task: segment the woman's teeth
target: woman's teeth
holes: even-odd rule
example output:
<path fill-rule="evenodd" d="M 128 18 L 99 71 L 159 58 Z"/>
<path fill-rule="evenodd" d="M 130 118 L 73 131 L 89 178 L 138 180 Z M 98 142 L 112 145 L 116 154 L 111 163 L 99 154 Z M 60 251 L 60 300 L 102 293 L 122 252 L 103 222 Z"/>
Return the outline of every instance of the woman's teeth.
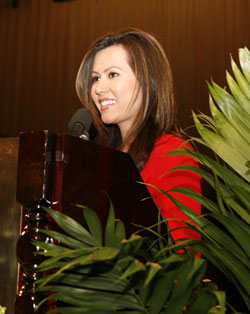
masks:
<path fill-rule="evenodd" d="M 101 107 L 109 105 L 116 103 L 116 101 L 114 100 L 105 100 L 101 102 Z"/>

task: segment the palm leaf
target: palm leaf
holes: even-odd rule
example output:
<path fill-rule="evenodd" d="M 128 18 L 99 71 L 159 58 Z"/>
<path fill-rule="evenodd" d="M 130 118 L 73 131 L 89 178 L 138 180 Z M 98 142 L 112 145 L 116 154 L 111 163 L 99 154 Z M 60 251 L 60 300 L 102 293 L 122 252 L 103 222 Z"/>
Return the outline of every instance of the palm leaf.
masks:
<path fill-rule="evenodd" d="M 205 261 L 197 258 L 189 261 L 180 277 L 178 278 L 178 282 L 175 286 L 172 292 L 172 295 L 169 301 L 166 311 L 162 312 L 165 313 L 177 314 L 181 313 L 184 307 L 188 302 L 191 295 L 191 291 L 197 286 L 205 272 L 206 267 L 205 265 Z"/>
<path fill-rule="evenodd" d="M 94 237 L 92 237 L 88 231 L 81 225 L 71 218 L 55 210 L 47 208 L 44 208 L 45 211 L 49 213 L 51 217 L 55 220 L 57 224 L 64 232 L 69 234 L 74 238 L 86 244 L 93 246 L 97 246 L 98 244 Z"/>
<path fill-rule="evenodd" d="M 114 247 L 119 247 L 119 245 L 117 245 L 115 234 L 115 217 L 113 205 L 111 201 L 110 202 L 110 208 L 109 212 L 105 229 L 105 245 L 108 246 L 112 246 L 110 247 L 116 246 Z"/>
<path fill-rule="evenodd" d="M 232 58 L 231 60 L 231 65 L 234 75 L 239 86 L 242 91 L 246 96 L 249 100 L 250 98 L 250 85 L 247 80 L 242 74 L 240 70 Z M 244 65 L 244 72 L 246 67 Z M 241 59 L 240 62 L 241 63 L 242 63 Z M 246 50 L 245 51 L 246 53 Z M 243 54 L 244 56 L 244 53 Z"/>
<path fill-rule="evenodd" d="M 145 280 L 145 285 L 149 285 L 149 284 L 156 275 L 160 270 L 161 268 L 162 270 L 162 266 L 161 265 L 157 263 L 147 262 L 146 267 L 147 265 L 150 269 Z"/>
<path fill-rule="evenodd" d="M 81 307 L 72 307 L 68 306 L 66 307 L 58 307 L 55 309 L 50 310 L 47 314 L 53 314 L 57 313 L 66 314 L 93 314 L 93 310 L 90 310 L 85 307 L 87 306 Z M 113 314 L 114 312 L 115 311 L 100 309 L 102 310 L 95 309 L 95 314 Z M 142 312 L 129 312 L 129 314 L 139 314 Z"/>
<path fill-rule="evenodd" d="M 44 229 L 40 229 L 40 231 L 54 239 L 58 241 L 66 246 L 70 248 L 76 249 L 80 249 L 84 247 L 87 248 L 88 248 L 92 247 L 84 242 L 77 240 L 77 239 L 62 233 L 56 231 Z"/>
<path fill-rule="evenodd" d="M 172 189 L 168 191 L 161 191 L 177 206 L 178 206 L 181 211 L 192 221 L 197 225 L 198 225 L 203 235 L 219 248 L 221 249 L 222 247 L 226 249 L 230 249 L 231 255 L 239 259 L 240 263 L 244 262 L 250 270 L 250 263 L 244 252 L 240 249 L 236 242 L 226 233 L 216 226 L 203 216 L 200 216 L 191 210 L 186 206 L 174 198 L 169 192 L 175 192 L 176 189 Z M 227 222 L 228 216 L 224 217 L 223 221 L 223 216 L 216 214 L 210 214 L 211 218 L 219 219 L 220 223 L 227 225 L 226 220 Z M 179 190 L 181 188 L 177 188 L 177 191 Z M 185 194 L 185 192 L 182 193 Z"/>
<path fill-rule="evenodd" d="M 242 91 L 237 83 L 229 73 L 230 72 L 226 71 L 226 77 L 228 85 L 232 94 L 239 105 L 250 115 L 250 100 Z"/>
<path fill-rule="evenodd" d="M 249 194 L 249 190 L 247 190 L 243 188 L 236 185 L 230 187 L 234 192 L 238 199 L 240 200 L 244 207 L 246 211 L 250 212 Z M 247 220 L 248 224 L 250 224 L 250 220 Z"/>
<path fill-rule="evenodd" d="M 208 84 L 209 90 L 215 101 L 223 113 L 239 132 L 246 140 L 249 140 L 249 125 L 248 120 L 249 122 L 248 113 L 241 107 L 240 107 L 233 97 L 224 89 L 220 87 L 220 86 L 213 82 L 212 81 L 212 85 Z"/>
<path fill-rule="evenodd" d="M 119 248 L 121 248 L 122 244 L 122 240 L 126 238 L 126 233 L 125 226 L 123 222 L 124 221 L 118 220 L 116 220 L 115 225 L 115 233 L 116 243 L 117 243 Z"/>
<path fill-rule="evenodd" d="M 250 54 L 249 50 L 245 47 L 244 49 L 239 49 L 239 58 L 241 67 L 243 71 L 245 77 L 249 83 L 250 85 Z"/>
<path fill-rule="evenodd" d="M 192 269 L 198 269 L 192 272 L 193 276 L 185 277 L 190 271 L 186 269 L 188 259 L 186 255 L 182 257 L 174 254 L 167 256 L 163 250 L 164 249 L 162 236 L 159 235 L 161 243 L 158 247 L 162 250 L 157 255 L 143 254 L 144 261 L 138 259 L 137 256 L 141 258 L 141 248 L 151 251 L 158 246 L 158 242 L 152 239 L 144 238 L 134 233 L 127 239 L 122 239 L 124 235 L 124 226 L 114 219 L 114 209 L 112 208 L 107 220 L 106 230 L 109 237 L 114 231 L 117 243 L 107 240 L 114 247 L 100 246 L 83 247 L 82 249 L 56 248 L 61 243 L 50 245 L 34 241 L 44 249 L 45 261 L 37 267 L 41 271 L 59 268 L 56 272 L 41 278 L 37 281 L 37 291 L 55 291 L 42 301 L 44 302 L 55 298 L 66 305 L 57 309 L 66 313 L 78 313 L 84 309 L 83 313 L 103 311 L 109 313 L 120 311 L 124 313 L 148 313 L 149 309 L 154 314 L 160 314 L 168 308 L 169 304 L 175 304 L 171 300 L 176 284 L 176 280 L 180 280 L 180 286 L 173 295 L 177 298 L 179 293 L 184 293 L 185 297 L 181 300 L 184 307 L 185 303 L 193 304 L 193 293 L 192 288 L 200 283 L 202 275 L 205 271 L 205 267 L 196 267 L 200 263 L 205 266 L 204 261 L 196 262 L 192 260 Z M 65 229 L 63 223 L 71 224 L 71 220 L 60 217 L 61 213 L 57 213 L 56 219 L 60 221 L 62 229 Z M 97 220 L 87 217 L 89 227 L 92 231 Z M 67 225 L 68 237 L 75 240 L 75 232 Z M 215 303 L 211 302 L 209 298 L 210 307 Z M 107 225 L 112 228 L 107 230 Z M 157 304 L 153 299 L 157 298 Z M 162 290 L 163 285 L 166 289 Z"/>
<path fill-rule="evenodd" d="M 250 218 L 249 205 L 247 206 L 242 205 L 242 200 L 245 201 L 244 195 L 243 194 L 245 191 L 237 186 L 233 186 L 224 185 L 220 184 L 217 188 L 217 194 L 219 190 L 221 194 L 224 201 L 228 208 L 228 210 L 232 209 L 236 214 L 240 216 L 242 220 L 246 222 L 249 226 L 250 222 Z"/>
<path fill-rule="evenodd" d="M 203 126 L 196 117 L 195 113 L 194 116 L 194 121 L 197 129 L 201 136 L 204 140 L 214 152 L 224 160 L 234 169 L 245 179 L 250 182 L 250 179 L 249 168 L 246 166 L 248 159 L 244 158 L 238 150 L 233 147 L 224 139 L 219 135 L 213 132 L 212 132 L 205 128 Z"/>
<path fill-rule="evenodd" d="M 54 286 L 46 286 L 41 290 L 48 291 L 53 291 L 58 294 L 57 299 L 61 301 L 66 302 L 72 305 L 84 306 L 88 306 L 89 309 L 93 309 L 93 311 L 96 309 L 109 309 L 116 310 L 123 307 L 128 309 L 135 310 L 143 310 L 143 307 L 140 306 L 137 300 L 133 295 L 116 293 L 111 293 L 99 291 L 98 292 L 88 289 L 81 289 L 74 287 L 74 291 L 72 294 L 72 287 L 68 286 L 60 285 Z"/>
<path fill-rule="evenodd" d="M 239 186 L 247 190 L 249 190 L 249 186 L 247 182 L 243 179 L 236 173 L 229 169 L 224 165 L 216 161 L 211 158 L 196 151 L 180 149 L 175 149 L 165 154 L 168 155 L 183 155 L 188 156 L 198 161 L 198 162 L 206 167 L 211 170 L 214 174 L 222 179 L 225 183 Z M 199 174 L 201 174 L 204 179 L 210 178 L 208 182 L 211 186 L 215 186 L 212 182 L 215 180 L 207 173 L 206 176 L 198 167 L 196 171 L 194 166 L 193 168 L 190 168 L 190 170 L 194 170 Z M 189 167 L 189 165 L 185 165 L 185 167 Z M 178 168 L 174 168 L 172 170 L 176 169 Z"/>
<path fill-rule="evenodd" d="M 123 273 L 120 278 L 120 280 L 124 279 L 138 272 L 145 270 L 145 268 L 144 264 L 139 261 L 138 259 L 134 259 Z"/>
<path fill-rule="evenodd" d="M 164 275 L 160 277 L 150 291 L 151 292 L 149 297 L 148 304 L 151 310 L 151 314 L 156 314 L 161 313 L 161 311 L 164 306 L 164 305 L 169 298 L 173 289 L 180 270 L 179 266 L 174 268 L 174 269 L 170 270 Z"/>
<path fill-rule="evenodd" d="M 54 282 L 65 285 L 88 289 L 97 289 L 101 291 L 119 292 L 120 293 L 124 292 L 126 290 L 127 292 L 127 282 L 122 280 L 117 281 L 118 278 L 107 277 L 100 275 L 97 276 L 89 274 L 85 275 L 72 272 L 69 272 L 65 273 L 61 273 L 56 275 L 53 279 Z M 48 275 L 37 281 L 37 283 L 39 283 L 47 279 L 51 275 Z"/>
<path fill-rule="evenodd" d="M 238 131 L 221 112 L 222 111 L 218 110 L 213 101 L 211 97 L 209 97 L 210 110 L 212 115 L 217 129 L 224 139 L 230 144 L 241 154 L 247 159 L 249 158 L 250 154 L 249 142 L 248 142 L 240 135 Z"/>
<path fill-rule="evenodd" d="M 91 234 L 96 240 L 98 245 L 101 246 L 102 244 L 102 226 L 100 221 L 97 215 L 94 210 L 85 207 L 83 210 L 83 214 L 86 222 Z"/>
<path fill-rule="evenodd" d="M 99 262 L 108 261 L 114 259 L 119 253 L 118 249 L 107 247 L 100 247 L 102 248 L 97 248 L 92 252 L 88 255 L 84 250 L 84 254 L 76 257 L 76 258 L 73 257 L 71 261 L 66 262 L 64 266 L 62 267 L 56 272 L 50 276 L 45 280 L 41 280 L 42 284 L 38 287 L 38 289 L 54 279 L 57 275 L 71 268 L 72 266 L 79 265 L 83 266 L 88 265 Z M 57 258 L 52 258 L 53 260 L 50 259 L 43 262 L 38 266 L 38 271 L 43 271 L 56 268 L 58 264 L 52 264 L 57 261 Z"/>

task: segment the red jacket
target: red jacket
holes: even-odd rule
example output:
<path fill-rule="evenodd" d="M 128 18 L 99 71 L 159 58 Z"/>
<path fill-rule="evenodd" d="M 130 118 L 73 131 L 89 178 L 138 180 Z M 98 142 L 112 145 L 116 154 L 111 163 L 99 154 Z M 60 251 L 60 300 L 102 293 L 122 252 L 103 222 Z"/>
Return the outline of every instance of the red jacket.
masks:
<path fill-rule="evenodd" d="M 178 155 L 170 156 L 166 156 L 166 153 L 174 149 L 181 148 L 185 149 L 182 145 L 184 141 L 173 135 L 164 133 L 161 137 L 156 140 L 154 147 L 143 169 L 140 173 L 145 183 L 151 184 L 163 190 L 168 190 L 177 187 L 184 187 L 189 188 L 197 192 L 201 193 L 200 176 L 190 171 L 176 171 L 164 174 L 167 171 L 176 166 L 186 164 L 197 165 L 197 162 L 190 157 Z M 162 194 L 159 195 L 159 191 L 155 190 L 153 187 L 147 186 L 149 192 L 153 197 L 153 199 L 158 209 L 161 209 L 161 215 L 167 219 L 172 218 L 178 218 L 188 220 L 188 219 L 173 203 L 166 195 Z M 194 211 L 199 214 L 201 213 L 201 207 L 198 202 L 190 198 L 179 193 L 171 193 L 171 195 Z M 179 229 L 171 232 L 174 241 L 183 238 L 199 239 L 200 237 L 198 234 L 190 229 Z M 169 220 L 168 223 L 171 230 L 175 228 L 185 226 L 183 222 L 176 220 Z"/>

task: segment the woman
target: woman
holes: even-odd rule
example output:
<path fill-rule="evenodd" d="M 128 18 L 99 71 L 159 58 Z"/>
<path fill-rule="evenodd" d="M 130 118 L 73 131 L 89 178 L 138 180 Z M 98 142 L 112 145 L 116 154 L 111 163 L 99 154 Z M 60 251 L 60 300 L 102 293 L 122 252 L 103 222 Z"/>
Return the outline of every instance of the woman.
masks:
<path fill-rule="evenodd" d="M 76 87 L 77 93 L 83 105 L 91 111 L 94 117 L 93 122 L 98 134 L 97 141 L 112 148 L 118 149 L 131 155 L 145 182 L 164 190 L 168 190 L 177 186 L 188 187 L 200 193 L 200 180 L 199 176 L 189 171 L 180 171 L 164 174 L 165 172 L 178 165 L 185 164 L 196 164 L 193 159 L 181 156 L 166 156 L 166 153 L 173 149 L 182 147 L 183 141 L 177 136 L 178 132 L 176 125 L 176 109 L 173 91 L 173 81 L 170 66 L 164 51 L 160 44 L 152 35 L 137 29 L 126 29 L 115 33 L 107 34 L 93 43 L 83 60 L 76 79 Z M 147 187 L 161 213 L 166 218 L 188 219 L 164 194 L 160 195 L 152 186 Z M 189 229 L 175 229 L 186 225 L 182 222 L 177 220 L 168 220 L 172 236 L 175 241 L 182 238 L 199 238 L 198 234 Z M 200 206 L 197 202 L 177 193 L 173 194 L 176 198 L 196 212 L 200 214 Z"/>

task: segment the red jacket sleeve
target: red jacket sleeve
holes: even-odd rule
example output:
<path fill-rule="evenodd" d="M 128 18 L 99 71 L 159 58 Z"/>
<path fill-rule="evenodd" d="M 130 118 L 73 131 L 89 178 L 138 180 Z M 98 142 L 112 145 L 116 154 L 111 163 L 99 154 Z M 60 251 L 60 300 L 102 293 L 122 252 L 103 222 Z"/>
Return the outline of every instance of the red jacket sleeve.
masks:
<path fill-rule="evenodd" d="M 145 183 L 151 184 L 165 191 L 177 187 L 185 187 L 193 190 L 199 193 L 201 192 L 200 181 L 200 176 L 191 171 L 177 171 L 166 173 L 166 172 L 174 167 L 185 164 L 193 165 L 197 166 L 196 161 L 189 157 L 180 155 L 170 156 L 166 156 L 166 153 L 174 149 L 181 148 L 185 149 L 182 140 L 172 135 L 164 134 L 161 138 L 156 141 L 154 148 L 145 166 L 141 172 L 141 175 Z M 161 215 L 167 219 L 174 218 L 182 219 L 187 221 L 188 219 L 173 203 L 166 195 L 160 193 L 155 189 L 153 187 L 147 186 L 149 192 L 153 198 L 157 208 L 161 210 Z M 184 238 L 199 239 L 200 237 L 198 233 L 187 228 L 174 230 L 173 229 L 185 226 L 185 223 L 177 220 L 169 220 L 168 222 L 171 232 L 172 237 L 176 242 L 179 239 Z M 196 201 L 179 193 L 172 192 L 171 195 L 175 197 L 179 201 L 200 215 L 201 209 L 200 204 Z"/>

